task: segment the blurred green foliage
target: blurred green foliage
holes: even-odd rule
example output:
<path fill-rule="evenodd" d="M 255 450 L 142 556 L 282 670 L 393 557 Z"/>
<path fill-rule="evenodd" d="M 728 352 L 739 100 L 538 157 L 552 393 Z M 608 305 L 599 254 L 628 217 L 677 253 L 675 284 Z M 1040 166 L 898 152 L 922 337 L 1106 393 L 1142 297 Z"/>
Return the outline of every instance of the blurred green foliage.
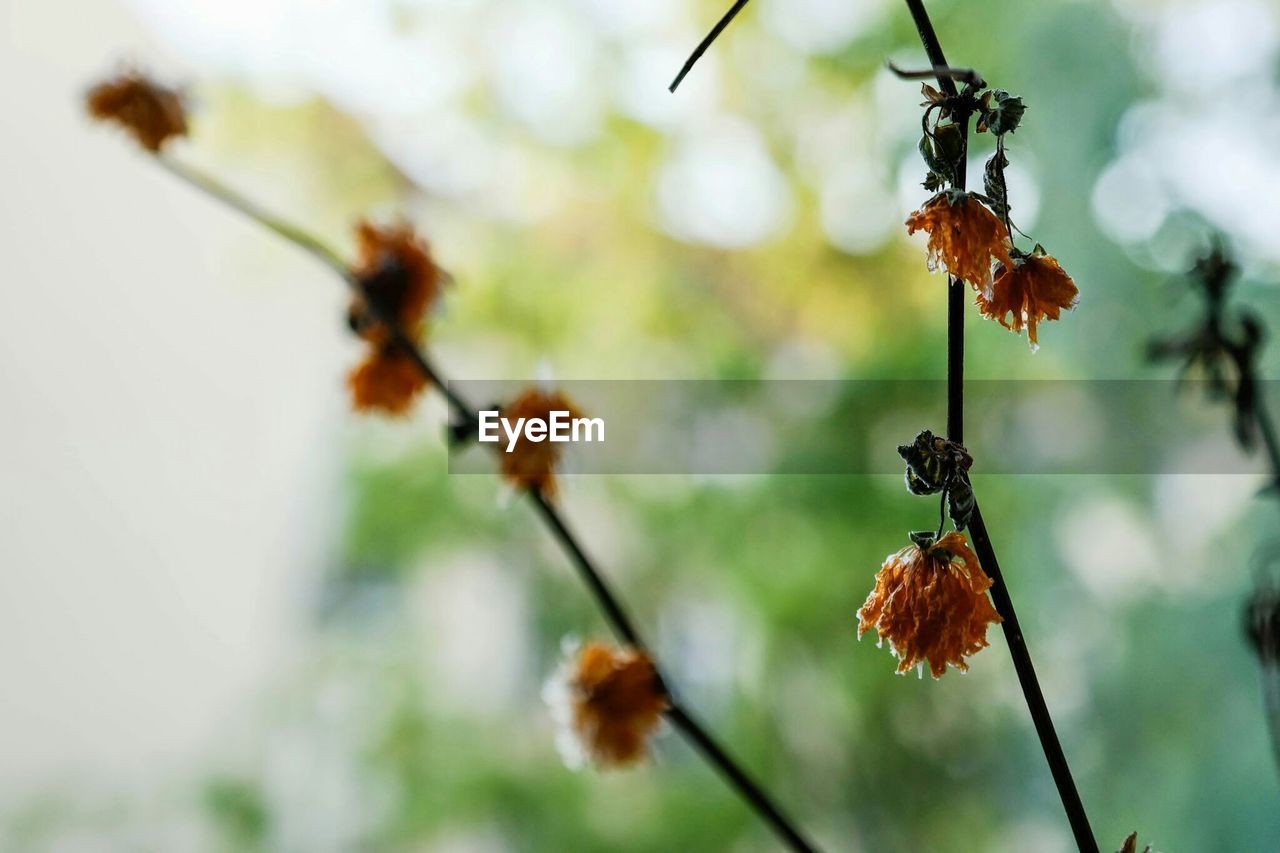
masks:
<path fill-rule="evenodd" d="M 547 360 L 560 378 L 729 378 L 766 376 L 779 352 L 800 340 L 826 356 L 815 378 L 942 378 L 945 368 L 944 290 L 917 246 L 896 238 L 867 255 L 833 249 L 818 226 L 817 200 L 791 161 L 796 117 L 813 96 L 866 103 L 886 57 L 921 57 L 907 11 L 892 3 L 882 21 L 834 54 L 806 59 L 801 79 L 772 88 L 752 49 L 770 40 L 751 8 L 715 48 L 730 103 L 762 129 L 797 198 L 791 225 L 774 238 L 741 251 L 698 247 L 666 237 L 651 220 L 654 174 L 669 145 L 662 133 L 617 114 L 592 143 L 568 152 L 528 139 L 570 201 L 544 220 L 511 224 L 460 216 L 387 163 L 353 121 L 323 103 L 274 108 L 234 88 L 219 90 L 199 128 L 208 157 L 250 176 L 287 159 L 274 181 L 311 205 L 312 224 L 341 240 L 346 223 L 369 208 L 404 207 L 420 220 L 458 281 L 432 333 L 432 347 L 451 376 L 476 378 L 529 377 Z M 908 496 L 897 477 L 754 477 L 730 478 L 581 478 L 568 482 L 563 508 L 666 660 L 678 692 L 827 850 L 1069 850 L 1068 833 L 998 629 L 969 672 L 934 681 L 895 676 L 888 651 L 855 636 L 855 615 L 883 558 L 936 518 L 935 504 Z M 775 850 L 771 835 L 675 734 L 660 737 L 652 765 L 618 774 L 567 771 L 559 761 L 538 687 L 556 666 L 563 636 L 604 637 L 608 630 L 549 537 L 519 498 L 504 506 L 500 483 L 447 475 L 442 422 L 426 417 L 388 453 L 379 427 L 353 429 L 343 543 L 314 603 L 314 645 L 298 677 L 282 679 L 262 740 L 314 725 L 336 683 L 360 696 L 329 744 L 356 781 L 354 829 L 325 850 Z M 1085 803 L 1104 848 L 1136 829 L 1163 850 L 1274 850 L 1279 790 L 1260 710 L 1256 668 L 1240 639 L 1238 613 L 1261 509 L 1223 520 L 1190 550 L 1173 541 L 1164 506 L 1202 488 L 1185 477 L 1170 494 L 1152 479 L 1129 477 L 978 477 L 976 486 Z M 1105 2 L 937 3 L 935 23 L 951 60 L 1024 98 L 1029 108 L 1008 155 L 1029 164 L 1041 196 L 1034 236 L 1061 260 L 1083 290 L 1079 309 L 1043 331 L 1044 351 L 1030 355 L 1025 340 L 969 314 L 968 366 L 971 378 L 1103 378 L 1157 375 L 1139 361 L 1143 340 L 1191 315 L 1195 305 L 1098 230 L 1089 205 L 1092 183 L 1114 153 L 1118 122 L 1155 84 L 1137 63 L 1127 23 Z M 265 749 L 260 760 L 212 762 L 204 810 L 227 849 L 302 849 Z M 1128 510 L 1155 569 L 1114 595 L 1081 575 L 1067 546 L 1091 534 L 1081 514 L 1096 505 Z M 450 636 L 424 596 L 456 583 L 475 562 L 498 566 L 498 587 L 518 603 L 493 612 L 485 595 L 461 598 L 474 631 Z M 518 652 L 525 671 L 512 684 L 459 699 L 447 674 Z M 815 452 L 840 445 L 847 417 L 897 428 L 891 413 L 850 411 L 838 404 L 813 426 Z M 908 156 L 916 140 L 908 135 L 886 147 L 887 170 Z M 1265 312 L 1275 295 L 1247 283 Z M 918 87 L 899 83 L 901 101 L 914 105 Z M 718 6 L 699 2 L 707 21 Z"/>
<path fill-rule="evenodd" d="M 1067 831 L 998 630 L 969 673 L 933 681 L 896 677 L 887 651 L 855 638 L 854 616 L 883 557 L 905 544 L 905 531 L 932 523 L 934 505 L 909 497 L 895 477 L 758 477 L 750 478 L 594 478 L 570 482 L 564 508 L 672 667 L 677 687 L 740 758 L 830 850 L 1069 850 Z M 762 245 L 735 251 L 687 246 L 654 230 L 647 216 L 664 141 L 660 132 L 617 118 L 592 145 L 557 161 L 573 202 L 533 225 L 473 224 L 447 314 L 434 330 L 435 349 L 454 376 L 530 376 L 539 360 L 551 360 L 561 378 L 760 377 L 784 345 L 801 339 L 832 353 L 839 377 L 940 378 L 944 369 L 943 291 L 916 248 L 898 240 L 860 257 L 831 248 L 816 225 L 816 201 L 799 182 L 794 225 Z M 395 791 L 391 806 L 360 843 L 371 849 L 403 849 L 467 839 L 527 851 L 774 849 L 770 835 L 676 736 L 662 737 L 652 766 L 616 775 L 566 771 L 557 759 L 537 684 L 554 669 L 563 635 L 606 636 L 607 629 L 548 537 L 518 499 L 504 510 L 496 482 L 446 476 L 440 432 L 433 425 L 401 456 L 354 454 L 345 551 L 328 584 L 390 590 L 379 609 L 331 607 L 318 629 L 369 644 L 368 623 L 418 619 L 408 591 L 460 552 L 488 553 L 528 599 L 529 614 L 519 633 L 534 671 L 501 708 L 459 710 L 413 659 L 423 649 L 403 642 L 379 677 L 386 716 L 362 733 L 357 766 Z M 1240 642 L 1237 616 L 1251 545 L 1247 519 L 1217 531 L 1173 583 L 1150 576 L 1137 593 L 1114 601 L 1083 583 L 1062 557 L 1062 541 L 1089 531 L 1066 523 L 1081 507 L 1103 499 L 1131 508 L 1149 532 L 1156 566 L 1188 559 L 1162 540 L 1152 481 L 1123 477 L 978 478 L 978 488 L 1081 789 L 1104 847 L 1134 829 L 1168 850 L 1263 850 L 1276 839 L 1276 781 L 1261 720 L 1254 665 Z M 1072 271 L 1084 294 L 1079 310 L 1048 330 L 1044 352 L 1029 356 L 1025 341 L 970 315 L 968 365 L 973 378 L 1150 376 L 1139 355 L 1144 338 L 1174 321 L 1165 274 L 1140 268 L 1093 223 L 1088 189 L 1113 152 L 1119 120 L 1153 86 L 1134 61 L 1126 25 L 1105 3 L 996 3 L 974 10 L 942 3 L 935 22 L 953 63 L 977 66 L 991 83 L 1023 96 L 1030 108 L 1009 149 L 1014 162 L 1029 151 L 1041 198 L 1034 234 Z M 904 10 L 892 8 L 881 24 L 834 55 L 812 58 L 804 82 L 833 99 L 863 99 L 885 56 L 916 55 L 915 33 Z M 751 89 L 765 68 L 732 85 L 738 108 L 759 124 L 784 163 L 798 92 Z M 734 41 L 763 38 L 750 12 L 717 46 L 730 76 L 751 61 Z M 890 413 L 846 411 L 814 424 L 815 442 L 839 446 L 846 417 L 878 422 Z M 271 816 L 224 799 L 215 810 L 233 837 Z M 339 207 L 356 212 L 369 201 L 357 193 Z M 449 218 L 448 209 L 429 202 L 427 218 Z M 917 89 L 904 82 L 900 98 L 914 103 Z M 717 645 L 709 655 L 693 645 L 699 637 Z M 484 623 L 484 600 L 469 617 Z M 255 144 L 276 146 L 274 130 Z"/>

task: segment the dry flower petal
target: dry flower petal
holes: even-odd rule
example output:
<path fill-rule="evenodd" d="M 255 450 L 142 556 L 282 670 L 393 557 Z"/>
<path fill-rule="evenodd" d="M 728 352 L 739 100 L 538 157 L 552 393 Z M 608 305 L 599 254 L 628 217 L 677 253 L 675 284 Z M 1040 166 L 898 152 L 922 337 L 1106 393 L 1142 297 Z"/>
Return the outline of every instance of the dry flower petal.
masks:
<path fill-rule="evenodd" d="M 1035 253 L 1018 257 L 1009 265 L 1001 265 L 990 288 L 977 294 L 977 303 L 983 316 L 995 320 L 1016 333 L 1020 333 L 1025 325 L 1032 348 L 1038 347 L 1037 324 L 1042 321 L 1059 319 L 1061 310 L 1070 310 L 1078 303 L 1079 291 L 1072 279 L 1052 256 Z"/>
<path fill-rule="evenodd" d="M 999 218 L 969 194 L 961 191 L 947 191 L 935 196 L 906 220 L 909 235 L 920 229 L 928 233 L 929 269 L 936 270 L 940 264 L 953 276 L 966 281 L 978 288 L 984 288 L 991 282 L 993 261 L 1010 264 L 1010 243 L 1007 230 Z"/>
<path fill-rule="evenodd" d="M 188 130 L 182 95 L 177 91 L 163 87 L 135 70 L 128 70 L 91 88 L 86 95 L 86 106 L 90 115 L 97 120 L 114 122 L 125 128 L 148 151 L 158 153 L 170 139 L 186 135 Z"/>
<path fill-rule="evenodd" d="M 646 756 L 649 741 L 669 703 L 651 659 L 640 650 L 616 648 L 593 642 L 580 650 L 570 649 L 567 658 L 544 691 L 544 695 L 560 728 L 559 746 L 567 764 L 578 766 L 588 759 L 599 767 L 610 768 L 633 764 Z"/>
<path fill-rule="evenodd" d="M 394 415 L 403 415 L 408 412 L 417 395 L 425 388 L 427 381 L 413 359 L 392 347 L 376 347 L 370 349 L 369 354 L 348 376 L 348 385 L 351 391 L 353 406 L 358 411 L 379 411 Z"/>
<path fill-rule="evenodd" d="M 365 316 L 365 298 L 380 309 L 381 314 L 391 319 L 412 339 L 420 336 L 426 315 L 440 297 L 444 277 L 432 258 L 425 242 L 405 223 L 381 227 L 362 220 L 356 227 L 359 256 L 351 271 L 361 285 L 362 295 L 352 305 L 353 328 L 363 337 L 377 343 L 385 342 L 386 334 L 379 324 Z"/>
<path fill-rule="evenodd" d="M 986 647 L 986 626 L 1003 621 L 985 594 L 992 584 L 961 532 L 952 531 L 926 550 L 914 544 L 888 557 L 876 577 L 876 585 L 857 614 L 859 621 L 859 637 L 873 627 L 883 641 L 888 639 L 892 653 L 899 658 L 898 673 L 904 673 L 926 661 L 934 678 L 942 677 L 949 664 L 963 671 L 968 670 L 964 658 Z"/>
<path fill-rule="evenodd" d="M 550 441 L 532 442 L 521 432 L 510 452 L 500 452 L 499 459 L 501 473 L 512 484 L 523 489 L 536 489 L 549 498 L 554 498 L 557 490 L 554 474 L 562 455 L 561 445 Z M 502 417 L 515 424 L 519 419 L 537 418 L 549 421 L 552 412 L 566 412 L 569 418 L 582 417 L 581 412 L 560 392 L 545 392 L 537 388 L 530 388 L 502 410 Z"/>

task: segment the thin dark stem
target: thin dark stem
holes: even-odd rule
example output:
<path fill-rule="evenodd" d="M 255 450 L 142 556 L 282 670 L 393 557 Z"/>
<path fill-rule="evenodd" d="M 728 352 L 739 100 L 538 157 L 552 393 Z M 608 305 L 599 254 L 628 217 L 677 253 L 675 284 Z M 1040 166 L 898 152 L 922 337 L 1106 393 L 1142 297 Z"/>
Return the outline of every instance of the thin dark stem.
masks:
<path fill-rule="evenodd" d="M 668 720 L 735 789 L 793 850 L 810 852 L 817 850 L 788 820 L 764 791 L 684 708 L 668 689 L 669 707 L 666 714 Z M 568 528 L 556 507 L 540 491 L 532 490 L 530 499 L 552 533 L 570 556 L 573 563 L 617 634 L 631 646 L 648 651 L 631 618 L 620 601 L 613 593 L 597 568 Z M 660 675 L 666 689 L 666 679 Z"/>
<path fill-rule="evenodd" d="M 947 402 L 947 433 L 949 439 L 963 445 L 963 371 L 964 349 L 964 310 L 966 291 L 963 281 L 948 275 L 947 304 L 948 333 L 947 362 L 948 393 Z M 953 76 L 945 72 L 950 68 L 922 0 L 906 0 L 937 81 L 943 92 L 951 97 L 958 94 Z M 969 116 L 955 116 L 961 128 L 962 152 L 958 165 L 955 185 L 958 190 L 966 187 L 966 169 Z"/>
<path fill-rule="evenodd" d="M 801 853 L 812 853 L 816 850 L 783 814 L 764 791 L 682 707 L 670 692 L 667 680 L 659 675 L 669 700 L 668 719 L 790 848 Z M 187 165 L 161 157 L 158 161 L 174 175 L 304 249 L 338 273 L 357 294 L 363 294 L 363 287 L 338 254 L 310 234 L 272 215 L 218 181 Z M 565 552 L 618 636 L 630 646 L 649 652 L 631 618 L 600 572 L 566 524 L 558 509 L 538 489 L 530 489 L 529 496 L 537 512 Z M 417 345 L 398 325 L 392 317 L 380 311 L 374 300 L 365 300 L 365 307 L 377 322 L 387 329 L 395 346 L 409 356 L 422 375 L 439 390 L 457 415 L 470 423 L 476 420 L 476 411 L 450 388 L 442 375 Z"/>
<path fill-rule="evenodd" d="M 743 773 L 706 730 L 673 700 L 666 718 L 699 750 L 706 760 L 719 769 L 722 774 L 751 805 L 758 815 L 765 819 L 791 850 L 799 851 L 817 851 L 813 844 L 802 836 L 757 785 Z"/>
<path fill-rule="evenodd" d="M 901 68 L 891 61 L 887 61 L 886 66 L 893 74 L 901 79 L 912 80 L 940 79 L 944 77 L 981 88 L 985 85 L 985 80 L 972 68 L 954 68 L 943 66 L 934 66 L 928 69 L 914 70 Z"/>
<path fill-rule="evenodd" d="M 539 490 L 533 488 L 530 492 L 530 500 L 557 540 L 569 555 L 576 569 L 596 599 L 615 632 L 629 645 L 647 651 L 647 646 L 641 639 L 630 616 L 604 580 L 602 576 L 568 528 L 559 511 Z"/>
<path fill-rule="evenodd" d="M 945 69 L 950 68 L 922 0 L 905 0 L 910 12 L 931 65 L 936 69 Z M 944 74 L 937 74 L 936 78 L 943 92 L 948 95 L 957 95 L 957 90 L 955 84 L 951 77 Z"/>
<path fill-rule="evenodd" d="M 993 604 L 1003 620 L 1002 625 L 1021 688 L 1079 850 L 1083 853 L 1097 853 L 1098 847 L 1039 684 L 1025 640 L 982 515 L 975 498 L 975 506 L 969 526 L 973 546 L 983 568 L 994 582 L 991 591 Z M 963 281 L 950 277 L 948 287 L 947 313 L 948 321 L 948 403 L 947 420 L 948 438 L 959 444 L 963 444 L 963 410 L 964 308 L 966 293 Z M 936 69 L 949 67 L 922 0 L 906 0 L 930 62 Z M 961 127 L 963 144 L 956 180 L 956 189 L 965 189 L 969 115 L 956 116 Z M 947 95 L 957 94 L 955 84 L 950 76 L 939 74 L 936 79 Z"/>
<path fill-rule="evenodd" d="M 1003 619 L 1002 626 L 1014 667 L 1045 756 L 1048 763 L 1077 845 L 1081 853 L 1096 853 L 1099 849 L 1044 697 L 1018 619 L 1009 591 L 1004 579 L 979 507 L 976 503 L 969 527 L 973 546 L 981 565 L 993 582 L 990 592 L 997 611 Z"/>
<path fill-rule="evenodd" d="M 308 252 L 344 277 L 348 275 L 347 266 L 338 253 L 312 235 L 295 227 L 273 215 L 211 176 L 191 166 L 164 156 L 157 156 L 157 161 L 169 172 L 190 185 L 206 193 Z"/>
<path fill-rule="evenodd" d="M 736 0 L 732 7 L 720 18 L 709 33 L 697 46 L 688 58 L 669 87 L 669 92 L 674 92 L 696 63 L 715 40 L 747 4 L 750 0 Z"/>

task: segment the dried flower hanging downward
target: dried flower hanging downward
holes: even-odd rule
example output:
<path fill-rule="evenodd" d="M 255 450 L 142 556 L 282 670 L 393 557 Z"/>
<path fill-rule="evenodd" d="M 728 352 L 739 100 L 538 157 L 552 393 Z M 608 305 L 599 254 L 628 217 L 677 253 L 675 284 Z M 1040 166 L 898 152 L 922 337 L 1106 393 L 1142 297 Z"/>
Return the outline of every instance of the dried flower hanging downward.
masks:
<path fill-rule="evenodd" d="M 91 88 L 86 95 L 86 106 L 90 115 L 97 120 L 117 123 L 127 130 L 148 151 L 158 154 L 169 140 L 186 135 L 188 130 L 182 93 L 162 86 L 135 70 L 128 70 Z"/>
<path fill-rule="evenodd" d="M 406 413 L 427 382 L 410 355 L 402 352 L 378 317 L 394 322 L 410 340 L 416 340 L 423 334 L 427 312 L 439 299 L 444 276 L 432 259 L 426 244 L 405 224 L 381 227 L 362 221 L 356 227 L 360 256 L 350 272 L 359 284 L 359 294 L 349 309 L 348 319 L 352 330 L 371 344 L 367 356 L 348 376 L 354 407 L 361 411 L 375 410 L 398 415 Z"/>
<path fill-rule="evenodd" d="M 359 411 L 380 411 L 394 415 L 403 415 L 408 413 L 416 396 L 427 386 L 427 381 L 414 360 L 393 345 L 374 347 L 348 376 L 348 385 L 350 389 L 354 408 Z"/>
<path fill-rule="evenodd" d="M 999 266 L 991 288 L 978 291 L 976 302 L 983 316 L 997 321 L 1019 335 L 1025 326 L 1033 349 L 1038 348 L 1037 324 L 1042 321 L 1059 319 L 1061 311 L 1073 309 L 1079 300 L 1079 292 L 1074 282 L 1053 257 L 1045 253 L 1042 247 L 1036 246 L 1031 255 L 1015 251 L 1012 264 Z"/>
<path fill-rule="evenodd" d="M 988 287 L 992 279 L 992 265 L 995 260 L 1006 265 L 1011 264 L 1009 237 L 1004 223 L 968 192 L 950 190 L 936 194 L 920 209 L 911 214 L 906 223 L 910 235 L 921 229 L 928 233 L 929 269 L 936 272 L 940 264 L 953 276 L 980 288 Z"/>
<path fill-rule="evenodd" d="M 653 663 L 647 655 L 638 650 L 613 648 L 600 643 L 592 643 L 579 650 L 571 647 L 565 661 L 544 689 L 543 694 L 560 729 L 557 742 L 565 762 L 575 768 L 589 760 L 601 768 L 615 768 L 635 763 L 647 755 L 648 743 L 669 703 Z"/>
<path fill-rule="evenodd" d="M 1237 440 L 1246 451 L 1253 451 L 1258 439 L 1257 359 L 1266 336 L 1265 323 L 1250 310 L 1232 310 L 1228 299 L 1231 284 L 1238 272 L 1238 268 L 1220 242 L 1215 244 L 1209 254 L 1196 261 L 1192 276 L 1192 281 L 1205 299 L 1204 312 L 1200 321 L 1189 331 L 1153 340 L 1148 343 L 1148 359 L 1158 362 L 1173 360 L 1182 363 L 1179 381 L 1192 376 L 1201 376 L 1211 400 L 1230 400 L 1234 405 L 1234 429 Z"/>
<path fill-rule="evenodd" d="M 962 533 L 952 531 L 935 542 L 932 533 L 912 534 L 913 544 L 888 557 L 876 577 L 876 585 L 857 615 L 859 622 L 858 636 L 874 628 L 881 639 L 889 641 L 891 651 L 899 660 L 897 672 L 901 674 L 927 661 L 933 678 L 941 677 L 950 665 L 964 671 L 968 668 L 965 658 L 986 647 L 986 626 L 1003 621 L 986 595 L 993 582 L 984 572 Z"/>
<path fill-rule="evenodd" d="M 936 193 L 906 220 L 909 235 L 921 230 L 928 232 L 929 269 L 944 267 L 954 277 L 968 282 L 978 290 L 977 303 L 982 314 L 1019 333 L 1026 326 L 1033 349 L 1038 348 L 1037 327 L 1042 321 L 1058 319 L 1062 310 L 1074 308 L 1080 294 L 1074 282 L 1038 244 L 1031 253 L 1021 252 L 1013 245 L 1013 234 L 1022 232 L 1013 225 L 1006 173 L 1009 163 L 1005 139 L 1017 130 L 1027 110 L 1021 98 L 1000 89 L 984 90 L 986 83 L 976 72 L 966 71 L 963 91 L 942 92 L 925 83 L 922 88 L 924 110 L 919 151 L 928 169 L 922 186 Z M 983 193 L 963 190 L 969 153 L 968 124 L 977 115 L 976 132 L 995 135 L 997 146 L 983 169 Z M 913 79 L 919 74 L 894 69 L 898 75 Z M 937 68 L 921 73 L 937 74 Z"/>
<path fill-rule="evenodd" d="M 557 491 L 555 472 L 562 455 L 561 444 L 548 441 L 533 441 L 522 431 L 512 449 L 499 455 L 500 470 L 505 479 L 520 489 L 538 489 L 546 498 L 554 498 Z M 535 387 L 527 390 L 501 410 L 502 417 L 513 423 L 531 419 L 550 421 L 552 412 L 564 412 L 567 418 L 579 418 L 583 414 L 559 391 L 546 392 Z"/>

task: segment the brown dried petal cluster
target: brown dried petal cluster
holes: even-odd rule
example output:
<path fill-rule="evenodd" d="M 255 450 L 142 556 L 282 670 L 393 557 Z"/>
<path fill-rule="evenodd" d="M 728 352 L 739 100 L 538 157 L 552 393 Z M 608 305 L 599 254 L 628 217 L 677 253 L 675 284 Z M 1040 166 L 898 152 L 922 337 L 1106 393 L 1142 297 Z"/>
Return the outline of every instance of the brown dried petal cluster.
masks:
<path fill-rule="evenodd" d="M 1002 263 L 990 288 L 978 291 L 977 303 L 983 316 L 996 320 L 1017 334 L 1026 326 L 1032 347 L 1038 346 L 1037 324 L 1042 321 L 1059 319 L 1061 311 L 1073 309 L 1079 300 L 1079 291 L 1074 282 L 1053 257 L 1045 254 L 1035 253 L 1018 257 L 1010 264 Z"/>
<path fill-rule="evenodd" d="M 409 411 L 416 397 L 427 386 L 427 380 L 411 357 L 399 351 L 393 346 L 371 348 L 367 356 L 348 376 L 348 383 L 352 396 L 352 404 L 357 411 L 379 411 L 394 415 L 404 415 Z"/>
<path fill-rule="evenodd" d="M 365 358 L 348 377 L 354 407 L 361 411 L 378 411 L 398 415 L 408 413 L 416 396 L 427 386 L 427 381 L 411 357 L 397 347 L 387 329 L 376 317 L 381 316 L 393 321 L 410 340 L 415 340 L 423 334 L 427 314 L 439 298 L 444 276 L 432 259 L 427 246 L 407 224 L 380 227 L 363 220 L 357 225 L 358 259 L 350 271 L 360 285 L 361 295 L 354 300 L 349 312 L 352 328 L 371 345 Z M 377 312 L 368 311 L 371 304 Z"/>
<path fill-rule="evenodd" d="M 857 614 L 859 621 L 859 637 L 873 627 L 899 659 L 897 670 L 901 674 L 926 661 L 934 678 L 942 677 L 949 664 L 963 671 L 968 669 L 964 658 L 986 647 L 987 625 L 1003 621 L 985 594 L 992 584 L 963 535 L 953 530 L 926 551 L 914 544 L 888 557 L 876 577 L 876 585 Z"/>
<path fill-rule="evenodd" d="M 1012 262 L 1010 256 L 1011 245 L 1005 225 L 978 200 L 961 191 L 950 191 L 937 194 L 920 209 L 911 214 L 906 221 L 909 235 L 921 230 L 928 232 L 929 270 L 936 270 L 940 264 L 953 276 L 968 282 L 978 288 L 986 288 L 991 281 L 993 260 L 1009 266 Z"/>
<path fill-rule="evenodd" d="M 592 643 L 581 649 L 568 675 L 569 724 L 584 753 L 600 767 L 619 767 L 634 763 L 646 756 L 649 738 L 659 724 L 661 715 L 670 705 L 662 688 L 653 661 L 642 652 L 631 649 L 616 649 L 600 643 Z"/>
<path fill-rule="evenodd" d="M 521 432 L 510 452 L 500 452 L 500 470 L 504 477 L 515 486 L 524 489 L 536 489 L 549 498 L 554 498 L 557 488 L 554 474 L 562 453 L 560 444 L 548 441 L 532 442 Z M 560 392 L 545 392 L 537 388 L 531 388 L 523 393 L 502 410 L 502 417 L 514 424 L 520 419 L 538 418 L 549 421 L 552 412 L 567 412 L 569 418 L 582 417 L 581 412 Z"/>
<path fill-rule="evenodd" d="M 180 92 L 161 86 L 135 70 L 128 70 L 91 88 L 86 95 L 86 106 L 90 115 L 97 120 L 114 122 L 125 128 L 148 151 L 158 153 L 170 139 L 186 135 L 188 130 L 183 98 Z"/>
<path fill-rule="evenodd" d="M 440 298 L 444 276 L 435 263 L 425 242 L 405 223 L 379 227 L 367 221 L 357 223 L 358 261 L 352 266 L 352 273 L 360 283 L 363 297 L 356 300 L 352 307 L 352 315 L 364 315 L 366 298 L 384 315 L 394 320 L 408 336 L 417 337 L 421 332 L 428 312 Z M 371 340 L 381 340 L 385 333 L 369 318 L 362 324 L 361 335 Z"/>

